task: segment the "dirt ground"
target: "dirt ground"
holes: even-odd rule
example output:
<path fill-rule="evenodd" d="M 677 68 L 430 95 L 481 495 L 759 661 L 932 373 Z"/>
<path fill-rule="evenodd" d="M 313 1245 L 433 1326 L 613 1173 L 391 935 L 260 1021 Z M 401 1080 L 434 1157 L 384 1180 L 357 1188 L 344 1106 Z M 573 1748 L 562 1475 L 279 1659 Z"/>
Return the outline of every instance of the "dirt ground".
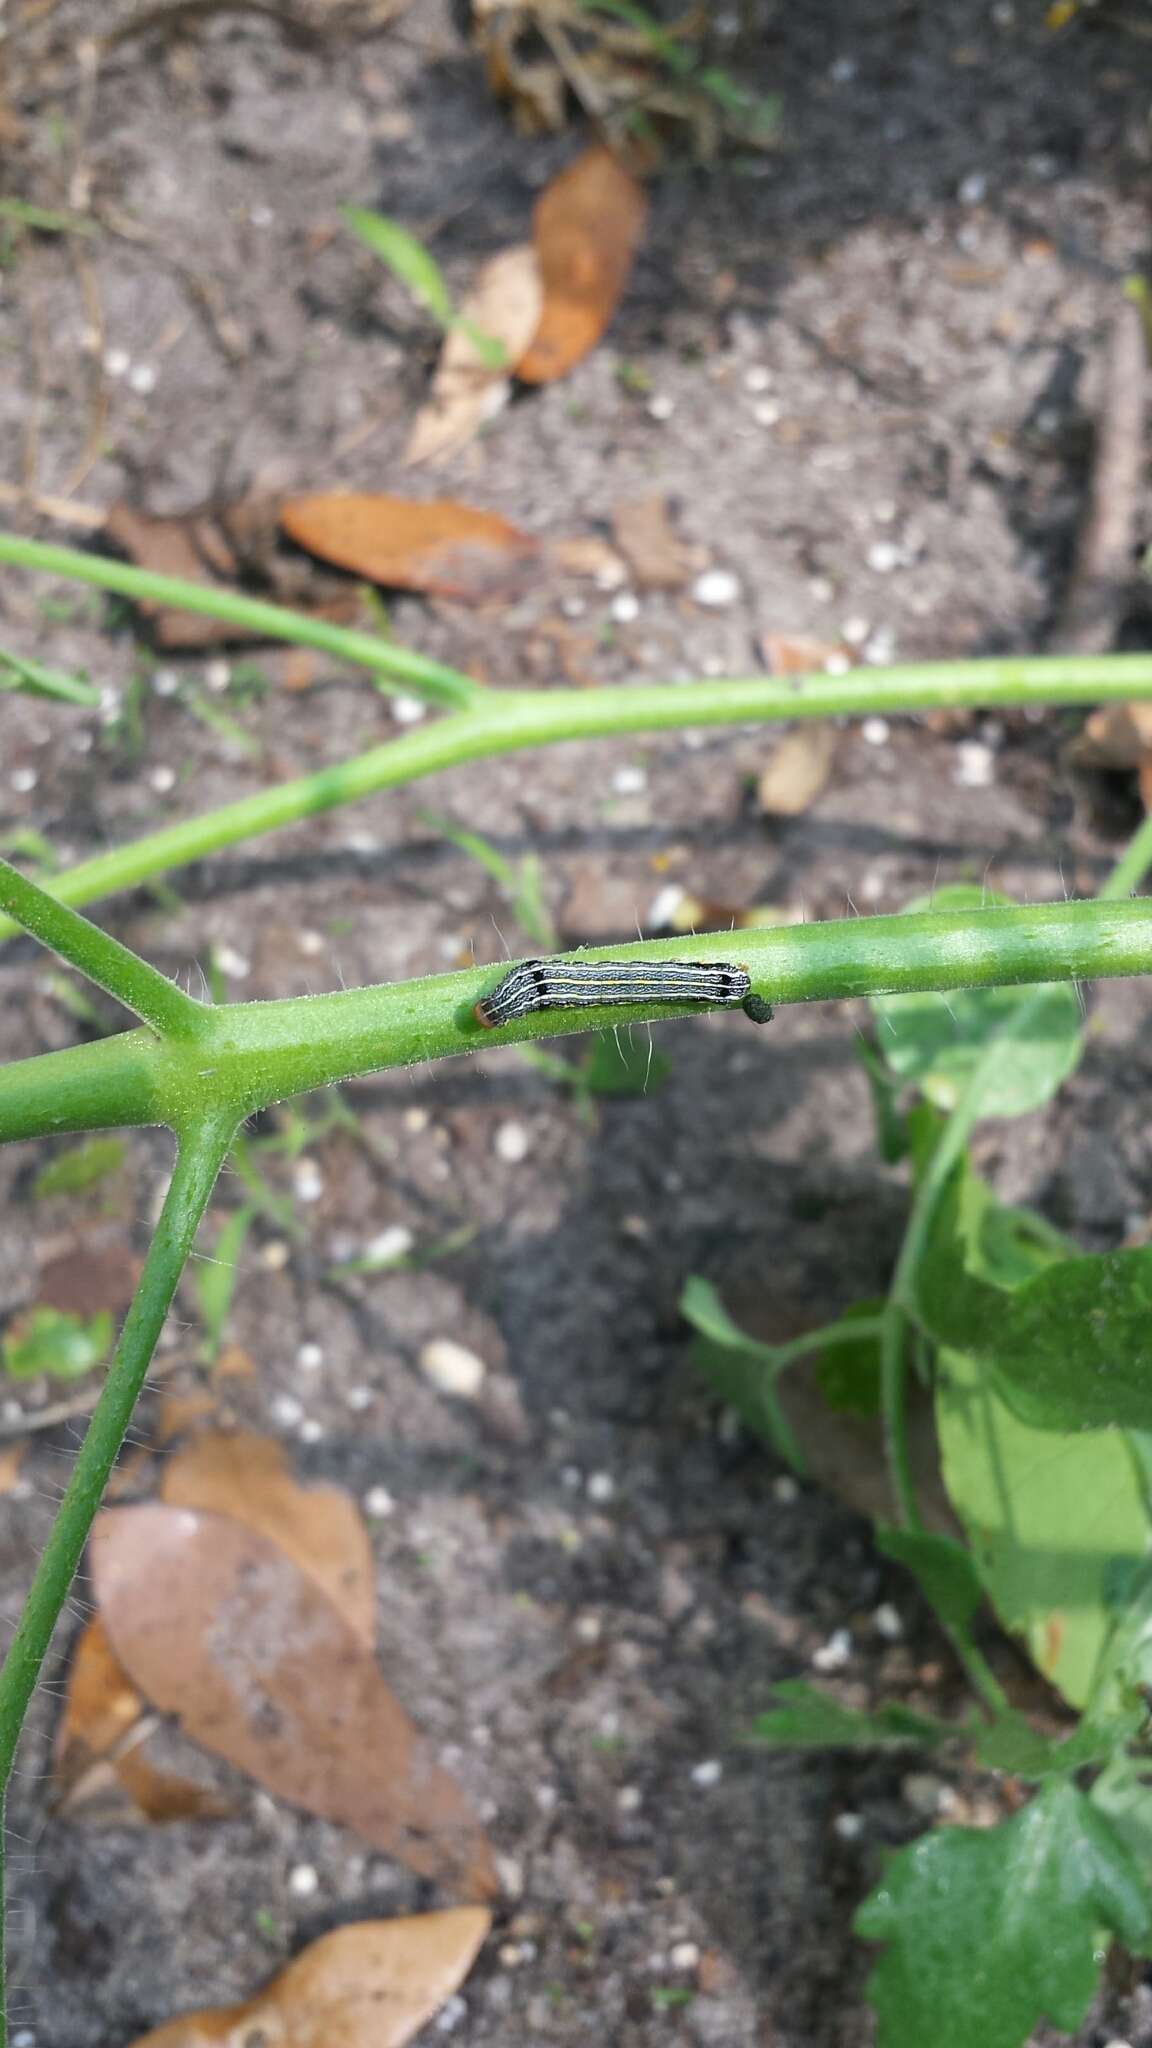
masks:
<path fill-rule="evenodd" d="M 602 1102 L 594 1121 L 511 1052 L 357 1084 L 346 1092 L 372 1148 L 337 1130 L 316 1144 L 304 1241 L 250 1244 L 229 1332 L 260 1368 L 245 1418 L 291 1444 L 297 1468 L 372 1501 L 384 1671 L 480 1805 L 503 1863 L 502 1923 L 461 1994 L 426 2031 L 472 2048 L 523 2043 L 858 2048 L 873 2038 L 849 1916 L 889 1847 L 924 1825 L 916 1763 L 770 1757 L 741 1739 L 774 1680 L 806 1673 L 836 1630 L 849 1629 L 852 1696 L 954 1695 L 947 1650 L 902 1574 L 873 1555 L 866 1526 L 731 1428 L 693 1378 L 676 1300 L 688 1274 L 706 1274 L 763 1331 L 785 1334 L 883 1286 L 904 1209 L 900 1178 L 877 1163 L 852 1010 L 788 1010 L 759 1035 L 729 1016 L 662 1029 L 671 1075 L 646 1099 Z M 414 645 L 510 684 L 558 679 L 561 653 L 590 682 L 751 672 L 765 632 L 847 637 L 875 662 L 1038 648 L 1051 628 L 1084 495 L 1089 411 L 1117 281 L 1148 258 L 1150 53 L 1145 12 L 1046 33 L 1038 0 L 813 0 L 765 9 L 738 68 L 784 102 L 784 146 L 744 166 L 668 164 L 628 297 L 605 342 L 568 380 L 523 397 L 435 483 L 548 535 L 601 531 L 620 501 L 666 492 L 686 535 L 739 582 L 724 609 L 648 594 L 628 621 L 588 586 L 536 589 L 510 609 L 397 602 L 394 629 Z M 525 234 L 534 194 L 578 139 L 517 139 L 448 13 L 417 0 L 387 32 L 298 40 L 269 12 L 202 10 L 119 44 L 92 91 L 69 37 L 132 10 L 58 5 L 33 23 L 40 83 L 5 168 L 8 191 L 50 205 L 85 191 L 138 232 L 21 242 L 0 279 L 2 477 L 59 493 L 100 431 L 79 496 L 170 511 L 246 486 L 404 488 L 396 462 L 435 350 L 426 322 L 336 221 L 341 202 L 378 206 L 432 239 L 458 289 L 483 255 Z M 100 914 L 170 973 L 219 955 L 237 999 L 420 974 L 526 944 L 490 880 L 423 818 L 430 808 L 541 861 L 563 943 L 629 937 L 665 888 L 817 918 L 893 908 L 937 882 L 977 878 L 1036 901 L 1097 887 L 1135 813 L 1075 780 L 1064 751 L 1078 714 L 844 725 L 831 784 L 800 819 L 761 819 L 749 792 L 773 738 L 752 728 L 583 745 L 471 767 L 238 849 Z M 248 1995 L 286 1956 L 340 1920 L 430 1906 L 436 1896 L 355 1838 L 231 1781 L 235 1818 L 146 1830 L 53 1817 L 43 1787 L 64 1664 L 88 1595 L 83 1580 L 25 1741 L 12 1805 L 14 2038 L 29 2048 L 117 2048 L 184 2008 Z M 364 678 L 326 666 L 308 691 L 283 692 L 279 655 L 256 656 L 273 687 L 230 707 L 249 744 L 193 718 L 97 595 L 8 574 L 0 594 L 4 641 L 139 702 L 136 723 L 11 697 L 0 712 L 0 835 L 36 826 L 69 861 L 387 737 L 394 714 Z M 1092 1247 L 1114 1244 L 1152 1209 L 1147 993 L 1119 984 L 1093 994 L 1090 1054 L 1053 1112 L 983 1140 L 984 1168 Z M 0 1151 L 0 1314 L 35 1302 L 41 1264 L 81 1226 L 141 1249 L 165 1168 L 164 1142 L 141 1134 L 105 1217 L 82 1200 L 29 1201 L 43 1147 Z M 0 1502 L 0 1609 L 15 1614 L 71 1450 L 72 1425 L 35 1435 L 20 1487 Z M 70 1042 L 80 1029 L 42 958 L 22 943 L 0 952 L 3 1047 L 11 1058 Z M 425 1250 L 466 1228 L 471 1238 L 417 1271 L 331 1282 L 331 1264 L 398 1224 Z M 1152 1982 L 1110 1985 L 1079 2042 L 1152 2044 Z M 448 1335 L 488 1365 L 479 1402 L 450 1401 L 417 1370 L 421 1346 Z M 191 1298 L 167 1334 L 164 1363 L 197 1356 Z M 219 684 L 220 668 L 196 656 L 180 671 Z"/>

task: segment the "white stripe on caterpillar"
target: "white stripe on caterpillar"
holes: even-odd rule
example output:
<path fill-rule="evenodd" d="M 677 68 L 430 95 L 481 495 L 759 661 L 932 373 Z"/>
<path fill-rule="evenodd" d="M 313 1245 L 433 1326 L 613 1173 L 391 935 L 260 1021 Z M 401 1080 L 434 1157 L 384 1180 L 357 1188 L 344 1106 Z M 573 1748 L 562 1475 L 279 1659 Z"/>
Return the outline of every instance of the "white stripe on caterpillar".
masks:
<path fill-rule="evenodd" d="M 745 966 L 722 962 L 648 961 L 580 961 L 531 959 L 515 965 L 492 992 L 474 1006 L 475 1019 L 486 1029 L 495 1029 L 529 1015 L 552 1010 L 663 1003 L 675 1006 L 743 1007 L 753 1022 L 762 1023 L 771 1019 L 772 1006 L 752 992 L 750 974 Z"/>

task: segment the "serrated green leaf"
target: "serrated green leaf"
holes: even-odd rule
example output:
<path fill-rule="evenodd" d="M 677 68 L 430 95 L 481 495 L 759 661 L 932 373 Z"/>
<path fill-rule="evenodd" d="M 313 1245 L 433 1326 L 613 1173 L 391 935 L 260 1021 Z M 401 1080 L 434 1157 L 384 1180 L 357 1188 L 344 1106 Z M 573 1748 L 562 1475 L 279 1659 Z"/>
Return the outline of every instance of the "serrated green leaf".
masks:
<path fill-rule="evenodd" d="M 106 1136 L 89 1139 L 64 1151 L 39 1171 L 33 1184 L 33 1197 L 39 1199 L 85 1192 L 119 1171 L 124 1164 L 125 1146 L 121 1139 Z"/>
<path fill-rule="evenodd" d="M 981 1116 L 1020 1116 L 1045 1104 L 1079 1063 L 1082 1017 L 1075 990 L 1065 983 L 1030 989 L 995 988 L 880 996 L 872 998 L 880 1054 L 897 1079 L 915 1084 L 940 1110 L 951 1111 L 997 1037 L 1030 1004 L 1028 1029 L 1008 1036 L 988 1067 L 980 1110 Z M 983 908 L 1010 900 L 975 887 L 958 885 L 905 905 L 906 911 Z"/>
<path fill-rule="evenodd" d="M 1077 1707 L 1087 1702 L 1118 1616 L 1122 1613 L 1147 1555 L 1149 1529 L 1142 1478 L 1124 1434 L 1111 1430 L 1059 1435 L 1027 1425 L 1000 1399 L 990 1370 L 971 1356 L 948 1348 L 940 1354 L 936 1414 L 943 1477 L 950 1499 L 963 1523 L 977 1571 L 1004 1625 L 1024 1636 L 1037 1667 Z"/>
<path fill-rule="evenodd" d="M 453 323 L 454 311 L 450 293 L 440 267 L 419 239 L 393 219 L 369 209 L 347 206 L 340 208 L 343 219 L 364 244 L 383 262 L 446 330 Z"/>
<path fill-rule="evenodd" d="M 869 1981 L 869 1997 L 879 2017 L 878 2048 L 1018 2048 L 1041 2020 L 1070 2030 L 1080 2024 L 1097 1985 L 1099 1929 L 1103 1926 L 1133 1948 L 1147 1939 L 1149 1901 L 1134 1858 L 1104 1816 L 1068 1780 L 1050 1781 L 1024 1811 L 993 1829 L 945 1828 L 926 1836 L 891 1859 L 881 1883 L 860 1908 L 854 1925 L 863 1938 L 888 1944 Z"/>
<path fill-rule="evenodd" d="M 925 1531 L 914 1531 L 881 1525 L 876 1532 L 877 1546 L 883 1554 L 904 1565 L 913 1573 L 926 1597 L 943 1622 L 959 1630 L 966 1630 L 984 1597 L 982 1584 L 969 1552 L 951 1538 Z"/>
<path fill-rule="evenodd" d="M 88 1318 L 40 1305 L 16 1320 L 6 1333 L 0 1354 L 5 1372 L 15 1378 L 30 1378 L 43 1373 L 65 1381 L 77 1380 L 104 1362 L 112 1349 L 113 1321 L 109 1311 L 100 1311 Z"/>
<path fill-rule="evenodd" d="M 751 1724 L 750 1736 L 771 1746 L 792 1749 L 844 1748 L 870 1750 L 912 1746 L 931 1747 L 965 1732 L 945 1722 L 917 1713 L 899 1703 L 889 1703 L 868 1714 L 847 1707 L 805 1680 L 780 1681 L 772 1687 L 772 1697 L 781 1704 L 761 1715 Z"/>

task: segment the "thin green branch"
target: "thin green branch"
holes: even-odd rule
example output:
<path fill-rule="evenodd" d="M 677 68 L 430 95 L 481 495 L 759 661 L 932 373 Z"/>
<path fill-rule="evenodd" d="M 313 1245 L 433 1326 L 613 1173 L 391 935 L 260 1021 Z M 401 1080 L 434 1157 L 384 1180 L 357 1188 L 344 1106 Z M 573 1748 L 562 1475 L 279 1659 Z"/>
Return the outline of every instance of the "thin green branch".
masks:
<path fill-rule="evenodd" d="M 176 1288 L 236 1126 L 230 1116 L 212 1115 L 183 1134 L 165 1203 L 117 1349 L 0 1673 L 0 1808 L 9 1782 L 19 1734 L 60 1614 L 129 1422 Z M 3 1944 L 0 1934 L 0 2048 L 6 2043 Z M 0 1823 L 0 1892 L 2 1887 L 4 1829 Z"/>
<path fill-rule="evenodd" d="M 47 946 L 157 1031 L 185 1037 L 195 1032 L 204 1009 L 147 962 L 58 900 L 0 857 L 0 904 L 17 925 Z"/>
<path fill-rule="evenodd" d="M 101 693 L 93 684 L 63 672 L 51 669 L 38 662 L 17 655 L 8 649 L 0 648 L 0 692 L 16 691 L 90 708 L 99 707 Z"/>
<path fill-rule="evenodd" d="M 357 632 L 239 593 L 151 572 L 91 553 L 0 533 L 0 562 L 60 575 L 99 586 L 140 603 L 170 606 L 220 619 L 246 632 L 317 649 L 396 681 L 434 703 L 461 707 L 481 696 L 484 686 L 457 670 L 371 635 Z"/>

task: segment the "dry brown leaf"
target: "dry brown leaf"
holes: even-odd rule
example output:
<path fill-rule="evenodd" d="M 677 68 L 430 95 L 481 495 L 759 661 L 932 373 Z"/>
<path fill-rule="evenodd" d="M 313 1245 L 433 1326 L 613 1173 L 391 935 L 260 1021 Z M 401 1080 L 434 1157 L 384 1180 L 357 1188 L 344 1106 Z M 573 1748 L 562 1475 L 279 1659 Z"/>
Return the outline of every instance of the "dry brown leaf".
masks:
<path fill-rule="evenodd" d="M 133 2048 L 254 2048 L 257 2041 L 271 2048 L 404 2048 L 463 1982 L 491 1925 L 491 1914 L 475 1906 L 391 1920 L 352 1923 L 322 1937 L 289 1964 L 258 1997 L 240 2004 L 193 2012 L 139 2037 Z"/>
<path fill-rule="evenodd" d="M 826 664 L 832 657 L 844 655 L 843 643 L 833 643 L 806 636 L 764 633 L 760 640 L 761 651 L 770 673 L 777 675 L 819 674 L 825 671 Z"/>
<path fill-rule="evenodd" d="M 384 1853 L 472 1898 L 494 1896 L 497 1884 L 491 1849 L 462 1793 L 387 1687 L 363 1643 L 314 1581 L 273 1544 L 227 1517 L 163 1505 L 147 1505 L 102 1513 L 92 1535 L 92 1568 L 97 1599 L 115 1650 L 132 1680 L 156 1707 L 177 1717 L 186 1734 L 250 1774 L 273 1794 L 354 1829 Z"/>
<path fill-rule="evenodd" d="M 212 1383 L 219 1389 L 220 1383 L 239 1380 L 253 1380 L 256 1375 L 256 1365 L 250 1353 L 239 1344 L 227 1344 L 219 1352 L 211 1368 Z"/>
<path fill-rule="evenodd" d="M 334 493 L 287 501 L 280 514 L 284 531 L 300 545 L 347 570 L 382 585 L 418 590 L 468 603 L 476 603 L 515 591 L 523 582 L 525 565 L 537 550 L 531 538 L 498 515 L 451 500 L 416 501 L 382 494 Z"/>
<path fill-rule="evenodd" d="M 778 815 L 795 816 L 805 811 L 824 788 L 830 774 L 836 745 L 836 731 L 825 721 L 814 720 L 797 727 L 778 743 L 758 780 L 757 795 L 760 810 Z"/>
<path fill-rule="evenodd" d="M 228 1810 L 209 1790 L 153 1766 L 136 1745 L 146 1705 L 117 1658 L 99 1617 L 83 1630 L 72 1661 L 66 1704 L 54 1742 L 53 1785 L 58 1804 L 67 1811 L 113 1792 L 120 1807 L 127 1801 L 140 1815 L 154 1822 L 217 1816 Z"/>
<path fill-rule="evenodd" d="M 658 494 L 635 502 L 618 506 L 613 513 L 613 530 L 618 547 L 628 563 L 637 584 L 644 589 L 678 589 L 706 565 L 703 553 L 682 541 L 672 527 L 667 498 Z"/>
<path fill-rule="evenodd" d="M 367 1649 L 375 1643 L 376 1617 L 373 1565 L 370 1542 L 357 1507 L 347 1494 L 332 1486 L 304 1487 L 290 1473 L 283 1448 L 275 1441 L 250 1432 L 215 1432 L 199 1436 L 168 1463 L 160 1489 L 167 1505 L 229 1516 L 273 1543 L 320 1586 Z"/>
<path fill-rule="evenodd" d="M 408 465 L 440 463 L 460 451 L 503 406 L 511 390 L 508 368 L 522 357 L 538 328 L 543 302 L 543 290 L 535 246 L 525 243 L 508 249 L 491 258 L 481 269 L 459 312 L 459 323 L 447 334 L 428 402 L 418 414 L 402 459 Z M 504 363 L 496 367 L 485 361 L 466 324 L 504 349 Z"/>
<path fill-rule="evenodd" d="M 628 580 L 628 567 L 621 555 L 597 535 L 551 538 L 543 543 L 543 552 L 549 566 L 563 574 L 594 580 L 603 591 L 619 590 Z"/>
<path fill-rule="evenodd" d="M 545 383 L 566 375 L 600 340 L 625 288 L 646 222 L 648 203 L 643 187 L 624 169 L 611 151 L 599 145 L 583 153 L 542 192 L 534 212 L 534 239 L 539 258 L 544 294 L 540 326 L 515 372 L 523 382 Z"/>
<path fill-rule="evenodd" d="M 187 1434 L 217 1415 L 217 1397 L 213 1391 L 205 1387 L 166 1392 L 162 1397 L 155 1432 L 155 1441 L 161 1445 L 167 1445 L 177 1438 Z"/>
<path fill-rule="evenodd" d="M 117 1316 L 127 1307 L 135 1291 L 141 1271 L 141 1260 L 123 1245 L 92 1238 L 80 1233 L 66 1242 L 55 1239 L 53 1255 L 42 1263 L 36 1298 L 48 1307 L 86 1317 L 105 1311 Z"/>
<path fill-rule="evenodd" d="M 13 1492 L 19 1480 L 21 1466 L 28 1447 L 26 1442 L 19 1442 L 0 1447 L 0 1496 L 6 1496 Z"/>
<path fill-rule="evenodd" d="M 1152 702 L 1137 702 L 1107 704 L 1092 713 L 1070 748 L 1071 759 L 1080 767 L 1109 769 L 1139 769 L 1152 751 Z"/>

